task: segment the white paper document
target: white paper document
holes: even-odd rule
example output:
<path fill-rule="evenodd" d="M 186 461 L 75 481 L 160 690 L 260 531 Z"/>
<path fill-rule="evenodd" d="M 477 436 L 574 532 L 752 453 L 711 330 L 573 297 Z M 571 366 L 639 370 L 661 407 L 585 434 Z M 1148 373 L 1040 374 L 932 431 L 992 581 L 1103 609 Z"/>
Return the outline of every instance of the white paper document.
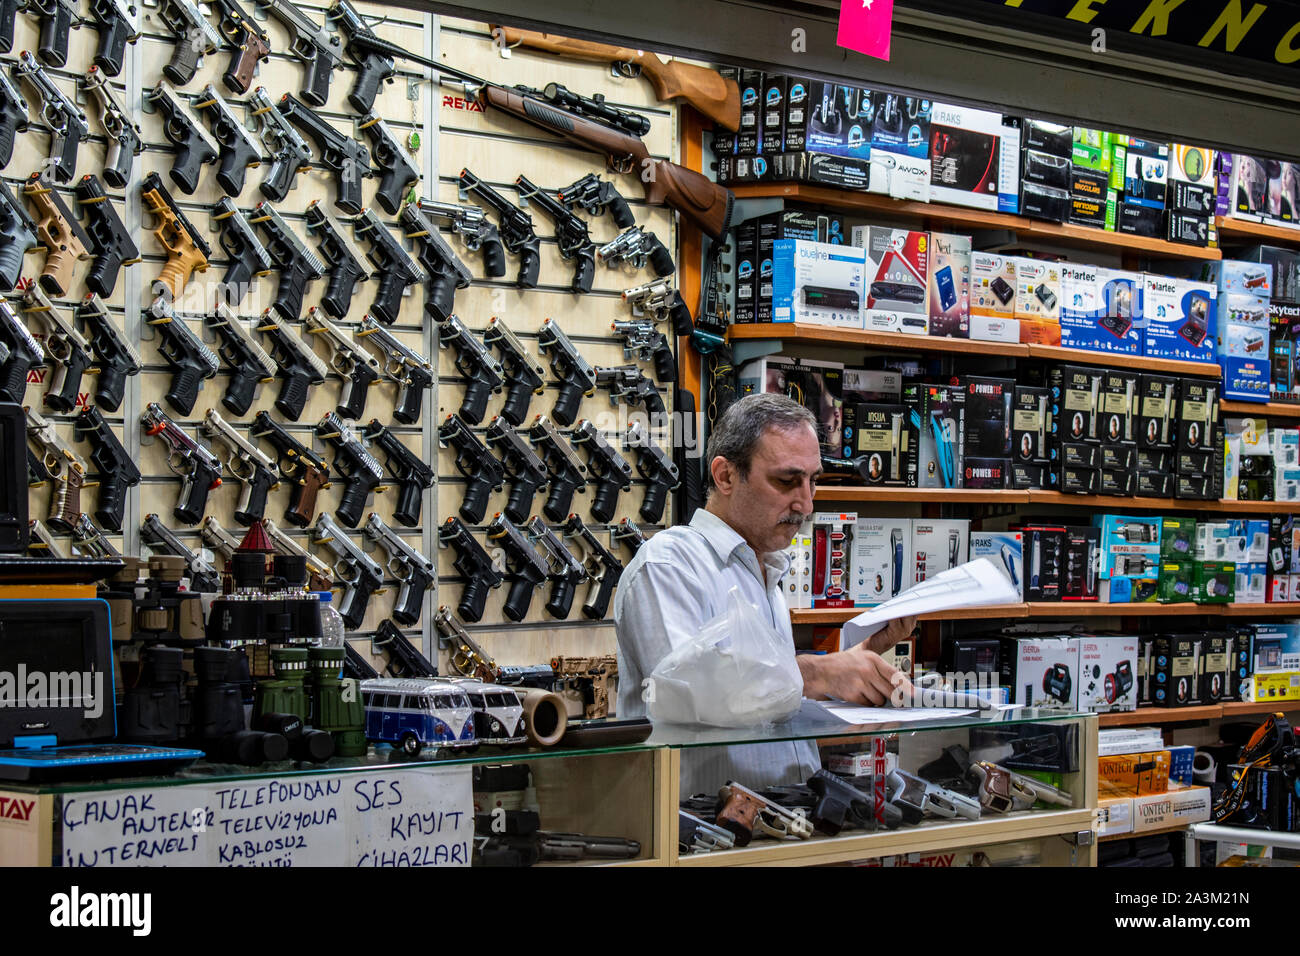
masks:
<path fill-rule="evenodd" d="M 825 704 L 825 709 L 833 715 L 849 724 L 857 725 L 864 724 L 898 723 L 969 716 L 978 712 L 974 710 L 935 708 L 911 708 L 871 707 L 848 704 Z"/>
<path fill-rule="evenodd" d="M 866 611 L 842 626 L 840 647 L 847 648 L 862 642 L 891 620 L 926 613 L 962 608 L 1019 603 L 1023 597 L 1005 572 L 993 559 L 984 557 L 950 569 L 912 587 L 890 600 Z"/>

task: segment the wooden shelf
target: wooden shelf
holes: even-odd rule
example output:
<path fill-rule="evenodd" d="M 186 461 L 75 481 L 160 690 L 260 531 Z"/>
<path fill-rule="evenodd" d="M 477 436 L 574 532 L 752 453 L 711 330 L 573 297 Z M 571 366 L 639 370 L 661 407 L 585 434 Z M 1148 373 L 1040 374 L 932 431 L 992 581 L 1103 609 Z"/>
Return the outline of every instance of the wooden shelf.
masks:
<path fill-rule="evenodd" d="M 1080 495 L 1037 489 L 949 489 L 823 484 L 815 489 L 814 500 L 821 502 L 835 502 L 962 505 L 991 504 L 1015 505 L 1030 504 L 1096 509 L 1114 509 L 1118 511 L 1188 511 L 1230 514 L 1300 513 L 1300 502 L 1234 501 L 1212 501 L 1187 499 L 1132 497 L 1102 495 Z"/>
<path fill-rule="evenodd" d="M 1294 244 L 1300 244 L 1300 228 L 1292 228 L 1222 216 L 1216 218 L 1220 244 L 1227 240 L 1258 240 Z"/>
<path fill-rule="evenodd" d="M 919 620 L 972 620 L 1022 618 L 1027 616 L 1027 604 L 1009 604 L 968 608 L 964 608 L 919 615 Z M 793 624 L 831 625 L 843 624 L 870 608 L 847 608 L 845 609 L 792 609 L 790 613 Z"/>
<path fill-rule="evenodd" d="M 1219 405 L 1223 414 L 1235 415 L 1277 417 L 1300 418 L 1300 403 L 1296 404 L 1279 402 L 1261 403 L 1222 400 Z"/>
<path fill-rule="evenodd" d="M 1029 618 L 1062 618 L 1135 617 L 1166 617 L 1217 614 L 1217 608 L 1204 608 L 1194 604 L 1169 604 L 1147 603 L 1122 604 L 1091 602 L 1036 602 L 1027 604 Z"/>
<path fill-rule="evenodd" d="M 1217 249 L 1184 245 L 1160 240 L 1080 226 L 1057 224 L 1014 215 L 935 203 L 924 203 L 896 200 L 880 194 L 848 191 L 799 183 L 768 183 L 733 186 L 732 191 L 738 199 L 778 198 L 828 207 L 851 213 L 881 215 L 922 220 L 925 224 L 978 230 L 993 229 L 1014 231 L 1029 245 L 1034 240 L 1075 247 L 1103 249 L 1114 252 L 1131 251 L 1162 258 L 1219 260 L 1223 254 Z"/>
<path fill-rule="evenodd" d="M 1258 604 L 1236 603 L 1218 606 L 1220 614 L 1227 617 L 1279 617 L 1300 616 L 1300 602 L 1279 602 Z"/>
<path fill-rule="evenodd" d="M 1062 363 L 1070 363 L 1129 369 L 1173 375 L 1211 376 L 1218 379 L 1221 375 L 1221 370 L 1217 363 L 1148 358 L 1138 355 L 1118 354 L 1037 344 L 1031 344 L 1027 346 L 1030 358 Z"/>
<path fill-rule="evenodd" d="M 918 504 L 931 503 L 958 505 L 965 504 L 1025 504 L 1031 499 L 1027 490 L 1004 490 L 913 488 L 886 488 L 846 485 L 819 485 L 815 491 L 814 498 L 819 501 L 882 502 Z"/>
<path fill-rule="evenodd" d="M 1190 824 L 1183 823 L 1175 825 L 1144 831 L 1140 833 L 1129 832 L 1108 834 L 1098 837 L 1099 842 L 1110 842 L 1128 839 L 1134 839 L 1160 835 L 1167 835 L 1176 833 L 1185 832 Z M 1105 796 L 1099 799 L 1107 799 Z"/>
<path fill-rule="evenodd" d="M 1099 728 L 1114 727 L 1141 726 L 1151 724 L 1177 723 L 1216 719 L 1222 716 L 1223 705 L 1212 705 L 1175 708 L 1163 708 L 1149 707 L 1130 712 L 1105 714 L 1098 714 Z"/>
<path fill-rule="evenodd" d="M 1052 619 L 1210 616 L 1215 617 L 1252 618 L 1300 617 L 1300 603 L 1201 605 L 1192 603 L 1162 604 L 1154 603 L 1120 604 L 1092 602 L 1033 602 L 1027 603 L 965 608 L 920 615 L 921 620 L 984 620 L 1022 618 Z M 806 625 L 833 625 L 845 623 L 869 608 L 847 608 L 843 609 L 794 609 L 790 611 L 792 623 Z"/>
<path fill-rule="evenodd" d="M 1229 718 L 1268 714 L 1278 712 L 1288 713 L 1300 712 L 1300 701 L 1290 700 L 1291 701 L 1261 702 L 1229 702 L 1222 705 L 1223 717 Z"/>

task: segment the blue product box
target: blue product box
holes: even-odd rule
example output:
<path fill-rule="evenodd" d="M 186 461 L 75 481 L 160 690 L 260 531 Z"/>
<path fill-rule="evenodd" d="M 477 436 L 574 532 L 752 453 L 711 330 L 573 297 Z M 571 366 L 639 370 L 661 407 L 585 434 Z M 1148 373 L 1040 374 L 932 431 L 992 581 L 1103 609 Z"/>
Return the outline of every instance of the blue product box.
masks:
<path fill-rule="evenodd" d="M 1218 362 L 1222 370 L 1223 394 L 1224 399 L 1262 403 L 1270 402 L 1270 384 L 1271 364 L 1268 358 L 1243 358 L 1219 355 Z M 1257 333 L 1262 335 L 1267 343 L 1267 333 Z"/>
<path fill-rule="evenodd" d="M 1189 745 L 1169 746 L 1170 756 L 1169 779 L 1171 783 L 1177 782 L 1185 786 L 1193 786 L 1193 766 L 1195 747 Z"/>
<path fill-rule="evenodd" d="M 908 156 L 919 159 L 928 159 L 930 155 L 930 134 L 932 103 L 928 99 L 892 93 L 876 93 L 874 97 L 875 112 L 869 137 L 872 147 L 887 152 Z"/>
<path fill-rule="evenodd" d="M 1143 277 L 1141 310 L 1144 325 L 1142 354 L 1154 358 L 1212 362 L 1216 359 L 1217 302 L 1218 290 L 1211 284 L 1147 274 Z"/>
<path fill-rule="evenodd" d="M 865 251 L 859 247 L 791 239 L 779 239 L 774 242 L 772 275 L 773 323 L 801 322 L 836 327 L 861 329 L 863 325 L 865 258 Z"/>
<path fill-rule="evenodd" d="M 988 557 L 1006 572 L 1016 588 L 1021 590 L 1023 581 L 1023 537 L 1021 532 L 1015 531 L 995 532 L 971 531 L 969 538 L 969 556 L 971 560 L 982 557 Z"/>
<path fill-rule="evenodd" d="M 1072 263 L 1061 263 L 1061 281 L 1060 322 L 1062 346 L 1100 352 L 1137 355 L 1142 352 L 1140 278 L 1138 274 Z"/>
<path fill-rule="evenodd" d="M 1257 624 L 1251 642 L 1251 657 L 1253 664 L 1253 672 L 1282 671 L 1300 670 L 1300 624 L 1285 622 L 1283 623 Z"/>
<path fill-rule="evenodd" d="M 1100 576 L 1103 580 L 1155 578 L 1158 574 L 1160 562 L 1162 521 L 1161 517 L 1143 517 L 1116 515 L 1094 515 L 1092 524 L 1101 529 L 1100 549 L 1101 553 Z M 1116 600 L 1112 587 L 1112 601 Z"/>
<path fill-rule="evenodd" d="M 880 95 L 862 88 L 815 80 L 808 83 L 808 114 L 804 149 L 810 153 L 820 153 L 866 160 L 870 158 L 873 145 L 872 119 L 874 102 L 878 113 Z M 928 120 L 925 135 L 928 149 Z"/>
<path fill-rule="evenodd" d="M 1234 598 L 1235 603 L 1250 604 L 1261 604 L 1266 602 L 1267 594 L 1267 564 L 1263 562 L 1256 563 L 1236 563 L 1236 582 Z"/>
<path fill-rule="evenodd" d="M 1267 298 L 1272 296 L 1273 282 L 1273 267 L 1271 263 L 1264 263 L 1225 259 L 1205 263 L 1202 272 L 1202 279 L 1213 284 L 1222 292 L 1250 294 Z"/>

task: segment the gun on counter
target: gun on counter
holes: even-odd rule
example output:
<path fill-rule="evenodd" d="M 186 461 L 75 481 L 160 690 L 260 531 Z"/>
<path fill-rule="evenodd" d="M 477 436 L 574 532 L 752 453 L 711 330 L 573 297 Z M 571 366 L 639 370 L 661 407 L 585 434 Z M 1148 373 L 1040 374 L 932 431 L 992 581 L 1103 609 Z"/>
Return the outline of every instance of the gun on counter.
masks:
<path fill-rule="evenodd" d="M 624 438 L 624 447 L 636 450 L 636 470 L 647 483 L 647 489 L 639 513 L 643 519 L 652 524 L 658 524 L 662 518 L 668 492 L 676 489 L 681 483 L 678 469 L 668 454 L 652 441 L 641 422 L 632 422 Z"/>
<path fill-rule="evenodd" d="M 45 264 L 39 276 L 39 286 L 47 292 L 59 296 L 67 296 L 73 287 L 73 276 L 77 261 L 89 258 L 94 243 L 86 233 L 60 193 L 46 183 L 39 172 L 31 175 L 24 185 L 23 194 L 36 210 L 36 236 L 46 249 Z"/>
<path fill-rule="evenodd" d="M 338 223 L 320 206 L 319 200 L 312 200 L 305 211 L 308 231 L 315 233 L 319 249 L 323 257 L 330 265 L 330 276 L 326 291 L 321 300 L 321 304 L 332 315 L 342 319 L 348 315 L 357 283 L 367 281 L 371 276 L 371 271 L 364 258 L 351 240 L 346 237 Z"/>
<path fill-rule="evenodd" d="M 173 513 L 177 519 L 189 526 L 196 525 L 204 514 L 209 493 L 222 484 L 220 459 L 208 448 L 196 440 L 170 419 L 157 402 L 149 404 L 140 418 L 146 435 L 160 438 L 168 447 L 168 468 L 181 479 L 180 497 Z"/>
<path fill-rule="evenodd" d="M 382 361 L 382 373 L 399 387 L 392 418 L 400 423 L 410 425 L 420 421 L 424 392 L 432 387 L 432 365 L 418 353 L 403 343 L 375 321 L 373 317 L 367 315 L 362 318 L 360 330 L 357 335 L 362 343 L 371 348 Z"/>
<path fill-rule="evenodd" d="M 340 64 L 342 56 L 342 39 L 336 34 L 332 34 L 305 14 L 297 5 L 287 0 L 265 0 L 265 7 L 283 23 L 289 35 L 289 51 L 302 62 L 306 72 L 300 92 L 303 101 L 315 107 L 324 107 L 328 100 L 332 73 Z"/>
<path fill-rule="evenodd" d="M 530 441 L 547 467 L 549 494 L 542 513 L 552 521 L 562 522 L 571 511 L 573 496 L 576 491 L 585 490 L 587 482 L 587 469 L 549 419 L 543 415 L 537 415 L 529 430 Z"/>
<path fill-rule="evenodd" d="M 254 339 L 242 320 L 223 302 L 219 302 L 214 312 L 204 317 L 204 323 L 215 333 L 217 340 L 217 353 L 229 368 L 230 376 L 226 392 L 221 404 L 236 416 L 243 416 L 251 407 L 258 385 L 274 380 L 278 366 Z"/>
<path fill-rule="evenodd" d="M 490 394 L 501 390 L 503 378 L 502 366 L 493 358 L 484 344 L 474 337 L 456 315 L 450 315 L 438 322 L 439 332 L 439 344 L 441 348 L 453 347 L 456 353 L 455 366 L 458 372 L 467 379 L 465 394 L 459 410 L 460 417 L 473 426 L 482 422 Z"/>
<path fill-rule="evenodd" d="M 676 271 L 671 253 L 658 237 L 639 226 L 635 226 L 626 230 L 617 237 L 596 250 L 596 257 L 608 267 L 629 266 L 636 272 L 649 263 L 658 277 L 663 278 L 671 275 Z"/>
<path fill-rule="evenodd" d="M 309 169 L 313 154 L 310 147 L 302 136 L 281 114 L 263 86 L 254 90 L 250 100 L 252 107 L 252 115 L 258 119 L 261 138 L 272 158 L 272 164 L 266 177 L 259 185 L 259 189 L 266 198 L 277 203 L 282 202 L 293 187 L 296 174 L 305 169 Z"/>
<path fill-rule="evenodd" d="M 360 48 L 357 39 L 379 39 L 367 22 L 348 0 L 336 0 L 327 14 L 327 19 L 336 21 L 348 39 L 345 53 L 359 66 L 358 74 L 353 86 L 346 99 L 356 112 L 363 115 L 371 112 L 381 82 L 390 81 L 395 71 L 395 65 L 393 57 L 371 48 Z"/>
<path fill-rule="evenodd" d="M 570 288 L 574 293 L 585 294 L 591 291 L 595 270 L 594 246 L 586 223 L 566 208 L 563 204 L 547 194 L 521 175 L 515 180 L 515 187 L 519 194 L 521 205 L 536 204 L 555 224 L 555 237 L 562 259 L 575 261 L 575 274 Z"/>
<path fill-rule="evenodd" d="M 151 172 L 144 179 L 141 189 L 145 206 L 157 219 L 154 235 L 167 253 L 168 259 L 154 285 L 155 293 L 161 288 L 169 296 L 169 302 L 179 301 L 193 273 L 207 270 L 212 249 L 181 211 L 165 188 L 156 172 Z"/>
<path fill-rule="evenodd" d="M 471 285 L 472 274 L 442 237 L 437 229 L 415 203 L 403 207 L 401 219 L 407 238 L 418 240 L 420 247 L 419 260 L 431 278 L 426 288 L 425 311 L 439 321 L 443 321 L 453 314 L 456 290 Z"/>
<path fill-rule="evenodd" d="M 90 240 L 90 247 L 94 260 L 84 282 L 91 293 L 106 297 L 112 296 L 121 267 L 142 261 L 138 247 L 118 214 L 114 205 L 97 177 L 92 173 L 83 177 L 75 189 L 78 204 L 84 211 L 84 228 Z"/>
<path fill-rule="evenodd" d="M 588 173 L 572 184 L 557 191 L 558 199 L 570 210 L 579 204 L 591 216 L 598 217 L 608 212 L 619 229 L 625 229 L 635 224 L 635 218 L 629 206 L 612 182 L 602 180 L 594 173 Z"/>
<path fill-rule="evenodd" d="M 61 413 L 68 413 L 77 405 L 83 375 L 92 363 L 88 343 L 70 320 L 54 305 L 37 284 L 25 279 L 28 284 L 23 292 L 22 313 L 29 326 L 34 319 L 43 330 L 45 351 L 53 370 L 48 389 L 42 400 L 42 405 Z"/>
<path fill-rule="evenodd" d="M 143 152 L 144 146 L 139 125 L 131 121 L 113 92 L 103 70 L 92 64 L 80 82 L 83 92 L 96 103 L 100 122 L 108 141 L 106 156 L 102 172 L 104 181 L 116 189 L 124 189 L 130 178 L 135 157 Z"/>
<path fill-rule="evenodd" d="M 281 391 L 273 404 L 289 421 L 298 421 L 305 407 L 311 387 L 323 385 L 327 375 L 327 368 L 314 351 L 268 308 L 262 315 L 256 328 L 271 343 L 269 353 L 278 367 L 278 374 L 282 380 Z"/>
<path fill-rule="evenodd" d="M 350 214 L 359 214 L 362 210 L 362 179 L 373 176 L 368 147 L 349 136 L 340 132 L 291 95 L 286 92 L 278 102 L 279 114 L 306 133 L 315 143 L 319 151 L 319 162 L 335 175 L 337 191 L 335 206 Z"/>
<path fill-rule="evenodd" d="M 268 518 L 263 520 L 262 525 L 272 543 L 280 553 L 299 556 L 305 560 L 309 575 L 309 589 L 319 591 L 332 590 L 334 584 L 333 573 L 330 567 L 322 562 L 312 553 L 298 544 L 293 537 L 280 530 L 273 520 Z"/>
<path fill-rule="evenodd" d="M 118 328 L 100 297 L 90 291 L 77 308 L 76 316 L 84 329 L 94 356 L 98 374 L 94 398 L 96 405 L 113 413 L 119 408 L 124 396 L 126 378 L 136 375 L 143 369 L 140 356 Z"/>
<path fill-rule="evenodd" d="M 454 565 L 456 571 L 466 580 L 457 609 L 460 618 L 474 624 L 482 619 L 488 591 L 500 586 L 503 579 L 494 566 L 492 560 L 458 517 L 450 516 L 440 527 L 438 533 L 439 547 L 453 549 L 456 554 Z"/>
<path fill-rule="evenodd" d="M 47 360 L 45 349 L 31 334 L 25 323 L 18 318 L 8 301 L 0 299 L 0 343 L 7 355 L 0 363 L 0 398 L 9 403 L 21 404 L 25 394 L 30 369 L 46 365 Z"/>
<path fill-rule="evenodd" d="M 438 676 L 437 667 L 421 653 L 392 621 L 387 619 L 381 622 L 371 640 L 372 651 L 379 651 L 387 657 L 385 672 L 388 676 L 396 678 L 410 678 L 414 677 L 429 678 Z"/>
<path fill-rule="evenodd" d="M 196 191 L 202 167 L 217 162 L 220 151 L 217 143 L 192 112 L 189 102 L 182 100 L 166 82 L 160 82 L 153 90 L 145 95 L 143 102 L 152 105 L 162 118 L 163 134 L 177 151 L 169 175 L 181 192 L 190 196 Z"/>
<path fill-rule="evenodd" d="M 261 152 L 242 122 L 218 92 L 213 84 L 208 83 L 193 103 L 194 108 L 205 112 L 220 153 L 219 167 L 215 177 L 218 184 L 230 197 L 238 197 L 243 189 L 248 169 L 260 166 Z"/>
<path fill-rule="evenodd" d="M 200 341 L 183 318 L 176 315 L 165 296 L 161 295 L 154 300 L 145 316 L 146 324 L 157 328 L 159 335 L 158 349 L 173 371 L 171 385 L 164 398 L 181 415 L 188 416 L 192 411 L 204 380 L 214 377 L 221 366 L 217 356 Z"/>
<path fill-rule="evenodd" d="M 244 487 L 234 513 L 235 520 L 246 527 L 265 516 L 268 493 L 279 486 L 277 465 L 220 416 L 216 409 L 208 409 L 200 426 L 201 433 L 225 445 L 230 454 L 225 467 Z"/>
<path fill-rule="evenodd" d="M 459 179 L 459 188 L 461 197 L 472 196 L 496 214 L 498 222 L 498 231 L 505 248 L 520 258 L 520 266 L 516 281 L 518 286 L 523 289 L 536 288 L 540 267 L 540 242 L 536 234 L 531 217 L 506 199 L 466 168 L 461 171 Z"/>
<path fill-rule="evenodd" d="M 403 199 L 419 180 L 419 171 L 378 113 L 369 111 L 359 122 L 358 128 L 366 133 L 371 145 L 371 155 L 375 164 L 381 172 L 380 183 L 375 194 L 376 201 L 390 216 L 398 213 Z"/>
<path fill-rule="evenodd" d="M 476 206 L 464 206 L 452 203 L 444 203 L 421 198 L 416 204 L 420 210 L 428 216 L 446 222 L 454 234 L 460 236 L 469 252 L 481 252 L 485 275 L 490 278 L 499 278 L 506 274 L 505 250 L 497 227 L 489 222 L 483 209 Z"/>
<path fill-rule="evenodd" d="M 1045 782 L 1008 769 L 1000 765 L 986 761 L 977 761 L 968 768 L 967 775 L 976 785 L 976 792 L 981 806 L 994 812 L 1003 812 L 1026 810 L 1039 801 L 1067 808 L 1074 806 L 1073 795 Z"/>
<path fill-rule="evenodd" d="M 478 865 L 488 867 L 513 867 L 532 866 L 540 862 L 591 859 L 633 859 L 639 855 L 641 846 L 638 841 L 617 837 L 589 836 L 582 834 L 541 831 L 538 815 L 535 811 L 509 810 L 505 812 L 505 832 L 498 832 L 497 815 L 484 813 L 476 814 L 474 844 Z"/>
<path fill-rule="evenodd" d="M 233 50 L 227 69 L 222 76 L 223 85 L 232 92 L 242 95 L 249 90 L 259 62 L 268 61 L 271 50 L 269 34 L 258 26 L 239 5 L 237 0 L 212 0 L 212 5 L 217 16 L 218 30 Z"/>
<path fill-rule="evenodd" d="M 423 605 L 425 592 L 433 588 L 437 578 L 437 569 L 433 562 L 408 544 L 375 514 L 371 511 L 363 527 L 363 533 L 385 551 L 388 557 L 387 569 L 401 585 L 391 615 L 394 620 L 405 626 L 413 626 L 418 622 Z"/>
<path fill-rule="evenodd" d="M 497 680 L 499 669 L 494 659 L 472 638 L 455 612 L 445 605 L 440 606 L 433 620 L 439 638 L 440 646 L 446 646 L 449 651 L 449 664 L 453 672 L 461 676 L 492 682 Z"/>
<path fill-rule="evenodd" d="M 736 843 L 730 831 L 711 823 L 707 822 L 684 810 L 679 810 L 678 821 L 679 850 L 691 853 L 700 853 L 732 849 Z"/>
<path fill-rule="evenodd" d="M 608 442 L 589 420 L 578 421 L 572 435 L 573 444 L 584 448 L 588 455 L 588 474 L 596 486 L 590 511 L 593 518 L 600 522 L 610 522 L 616 511 L 620 491 L 630 491 L 632 467 Z"/>
<path fill-rule="evenodd" d="M 671 319 L 675 336 L 690 335 L 694 328 L 692 316 L 679 291 L 666 279 L 657 279 L 649 283 L 626 290 L 621 295 L 630 308 L 634 317 L 649 316 L 656 322 Z"/>
<path fill-rule="evenodd" d="M 347 629 L 355 631 L 360 627 L 364 619 L 366 608 L 372 595 L 382 590 L 383 576 L 381 567 L 354 543 L 344 531 L 327 514 L 323 513 L 317 517 L 311 536 L 315 543 L 324 545 L 336 558 L 333 570 L 335 579 L 343 584 L 343 597 L 339 607 L 339 612 Z"/>
<path fill-rule="evenodd" d="M 52 529 L 61 533 L 68 533 L 73 529 L 81 513 L 81 491 L 86 482 L 86 462 L 58 436 L 53 424 L 29 407 L 24 407 L 28 441 L 38 453 L 37 460 L 43 468 L 39 478 L 52 484 L 52 494 L 46 521 Z"/>
<path fill-rule="evenodd" d="M 503 488 L 504 468 L 460 417 L 454 413 L 447 416 L 438 431 L 438 441 L 444 447 L 452 448 L 455 453 L 455 466 L 466 480 L 466 490 L 458 512 L 467 523 L 480 524 L 485 516 L 488 501 L 492 493 Z"/>
<path fill-rule="evenodd" d="M 577 543 L 585 570 L 590 583 L 582 605 L 583 615 L 591 620 L 603 620 L 607 614 L 611 597 L 625 567 L 609 550 L 605 548 L 577 514 L 571 514 L 561 528 L 564 537 Z"/>
<path fill-rule="evenodd" d="M 218 243 L 228 256 L 229 264 L 222 281 L 226 294 L 222 297 L 236 305 L 243 300 L 255 279 L 270 274 L 274 264 L 268 252 L 256 235 L 245 217 L 228 197 L 224 197 L 215 204 L 211 220 L 219 226 Z"/>
<path fill-rule="evenodd" d="M 902 810 L 903 822 L 914 825 L 928 815 L 949 819 L 960 817 L 972 820 L 978 819 L 980 814 L 980 804 L 978 800 L 900 770 L 891 771 L 886 780 L 888 802 Z"/>
<path fill-rule="evenodd" d="M 631 407 L 641 407 L 648 415 L 662 415 L 665 411 L 663 400 L 654 382 L 635 364 L 598 368 L 595 375 L 597 386 L 610 389 L 610 403 L 617 406 L 621 401 Z"/>
<path fill-rule="evenodd" d="M 176 44 L 170 61 L 163 66 L 163 72 L 167 79 L 177 86 L 185 86 L 193 79 L 204 57 L 216 53 L 221 46 L 221 36 L 192 0 L 161 0 L 156 12 L 163 23 L 176 37 Z"/>
<path fill-rule="evenodd" d="M 543 555 L 547 565 L 547 577 L 552 583 L 552 590 L 544 609 L 553 617 L 562 620 L 568 618 L 577 589 L 587 578 L 585 566 L 566 547 L 560 537 L 538 517 L 534 516 L 525 526 L 528 538 L 539 552 Z"/>
<path fill-rule="evenodd" d="M 522 436 L 501 416 L 492 419 L 485 433 L 485 440 L 488 446 L 497 449 L 504 478 L 511 486 L 509 497 L 502 513 L 512 521 L 518 524 L 526 521 L 531 513 L 533 499 L 540 488 L 545 485 L 549 477 L 546 465 Z"/>
<path fill-rule="evenodd" d="M 544 392 L 543 368 L 524 347 L 522 343 L 498 316 L 492 316 L 483 335 L 483 344 L 495 348 L 501 357 L 500 364 L 506 387 L 506 397 L 501 410 L 501 417 L 514 426 L 520 426 L 526 418 L 532 396 Z"/>
<path fill-rule="evenodd" d="M 497 513 L 486 528 L 487 536 L 501 547 L 505 557 L 506 579 L 512 581 L 502 611 L 509 621 L 519 622 L 527 616 L 534 592 L 548 578 L 548 564 L 525 535 L 502 514 Z"/>
<path fill-rule="evenodd" d="M 424 491 L 431 488 L 436 477 L 434 470 L 412 451 L 389 429 L 375 418 L 362 431 L 367 442 L 384 454 L 385 467 L 399 486 L 398 501 L 393 513 L 395 520 L 407 527 L 417 527 L 420 522 Z"/>
<path fill-rule="evenodd" d="M 361 210 L 354 220 L 354 232 L 359 237 L 364 237 L 369 244 L 368 257 L 381 276 L 377 293 L 370 307 L 370 314 L 383 323 L 390 326 L 396 322 L 401 306 L 401 299 L 409 285 L 426 280 L 425 272 L 370 208 Z"/>
<path fill-rule="evenodd" d="M 149 547 L 153 553 L 179 557 L 185 559 L 191 590 L 202 593 L 221 593 L 221 574 L 206 559 L 201 552 L 190 548 L 170 529 L 163 525 L 157 514 L 148 514 L 141 526 L 141 541 Z"/>
<path fill-rule="evenodd" d="M 279 276 L 278 291 L 271 307 L 288 321 L 298 321 L 301 317 L 302 305 L 308 283 L 322 277 L 326 270 L 326 264 L 309 249 L 274 208 L 267 201 L 257 203 L 249 222 L 261 226 L 267 238 L 266 249 Z"/>
<path fill-rule="evenodd" d="M 329 467 L 323 459 L 291 435 L 264 410 L 255 415 L 251 430 L 251 437 L 265 439 L 277 452 L 277 465 L 281 478 L 291 484 L 290 501 L 285 513 L 285 520 L 298 527 L 308 527 L 314 516 L 318 492 L 329 485 Z"/>
<path fill-rule="evenodd" d="M 119 0 L 91 0 L 89 5 L 91 16 L 89 22 L 98 34 L 96 50 L 93 56 L 93 64 L 109 76 L 118 76 L 123 68 L 126 44 L 135 44 L 141 34 L 134 29 L 132 22 L 136 11 L 134 6 Z"/>
<path fill-rule="evenodd" d="M 677 381 L 677 364 L 671 347 L 666 336 L 658 330 L 652 321 L 625 321 L 615 320 L 611 327 L 615 337 L 623 339 L 624 357 L 635 356 L 643 361 L 652 362 L 655 370 L 655 374 L 661 383 L 672 384 Z"/>
<path fill-rule="evenodd" d="M 316 436 L 329 443 L 335 450 L 333 470 L 346 484 L 336 515 L 349 527 L 357 527 L 370 494 L 388 490 L 382 485 L 383 471 L 377 460 L 368 453 L 349 427 L 333 412 L 326 414 L 315 427 Z"/>
<path fill-rule="evenodd" d="M 336 409 L 337 414 L 346 419 L 359 419 L 363 414 L 370 386 L 377 382 L 379 377 L 379 362 L 369 353 L 358 346 L 351 337 L 327 318 L 324 311 L 313 306 L 308 311 L 305 324 L 308 333 L 320 336 L 330 349 L 330 367 L 343 378 L 344 382 Z"/>

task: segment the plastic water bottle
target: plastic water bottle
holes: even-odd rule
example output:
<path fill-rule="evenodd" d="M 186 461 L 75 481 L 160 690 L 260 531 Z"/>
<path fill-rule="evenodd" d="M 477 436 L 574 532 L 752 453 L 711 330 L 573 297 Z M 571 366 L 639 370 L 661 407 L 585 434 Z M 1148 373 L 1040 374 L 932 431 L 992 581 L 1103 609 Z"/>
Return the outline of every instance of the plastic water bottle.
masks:
<path fill-rule="evenodd" d="M 321 628 L 322 636 L 320 646 L 326 648 L 343 648 L 345 644 L 345 626 L 341 615 L 332 603 L 332 593 L 328 591 L 317 592 L 320 600 Z"/>

